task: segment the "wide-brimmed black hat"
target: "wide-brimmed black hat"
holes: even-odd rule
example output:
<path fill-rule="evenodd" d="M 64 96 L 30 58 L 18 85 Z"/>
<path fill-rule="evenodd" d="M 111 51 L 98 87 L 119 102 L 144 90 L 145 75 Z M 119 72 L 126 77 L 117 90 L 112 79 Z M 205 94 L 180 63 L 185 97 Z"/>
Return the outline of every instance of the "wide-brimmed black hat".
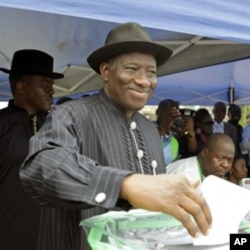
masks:
<path fill-rule="evenodd" d="M 105 46 L 98 49 L 91 54 L 87 59 L 90 66 L 99 74 L 99 66 L 101 62 L 106 61 L 110 58 L 120 54 L 131 52 L 146 52 L 154 55 L 156 59 L 157 65 L 158 67 L 168 60 L 172 53 L 170 49 L 157 43 L 153 42 L 143 27 L 136 23 L 131 22 L 129 23 L 125 23 L 117 26 L 110 31 L 107 37 L 105 42 Z"/>
<path fill-rule="evenodd" d="M 2 71 L 9 74 L 32 75 L 39 75 L 51 77 L 53 79 L 59 79 L 64 77 L 64 75 L 60 73 L 57 73 L 53 72 L 53 57 L 46 53 L 38 50 L 24 49 L 25 50 L 20 50 L 15 52 L 12 60 L 11 69 L 0 68 L 0 71 Z"/>

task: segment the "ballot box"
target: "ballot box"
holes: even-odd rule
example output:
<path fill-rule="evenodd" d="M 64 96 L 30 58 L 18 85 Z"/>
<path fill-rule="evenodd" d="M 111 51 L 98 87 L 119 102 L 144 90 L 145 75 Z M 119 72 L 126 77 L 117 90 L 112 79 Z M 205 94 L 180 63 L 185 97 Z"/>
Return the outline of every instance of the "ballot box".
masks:
<path fill-rule="evenodd" d="M 112 211 L 83 220 L 80 224 L 86 232 L 88 241 L 93 250 L 162 250 L 184 250 L 188 249 L 199 250 L 213 249 L 214 250 L 230 250 L 230 234 L 234 242 L 238 249 L 248 242 L 244 237 L 233 237 L 233 234 L 245 234 L 250 235 L 250 190 L 243 188 L 217 177 L 209 176 L 203 182 L 201 186 L 201 190 L 209 205 L 213 219 L 213 225 L 207 237 L 201 235 L 198 239 L 192 238 L 182 224 L 171 215 L 139 209 L 133 209 L 129 211 Z"/>
<path fill-rule="evenodd" d="M 82 221 L 80 224 L 86 232 L 88 241 L 93 250 L 162 250 L 181 250 L 190 249 L 197 250 L 216 249 L 221 250 L 225 249 L 229 250 L 229 243 L 230 235 L 228 235 L 228 242 L 220 244 L 213 244 L 213 242 L 209 245 L 193 245 L 193 238 L 189 235 L 187 231 L 180 222 L 170 215 L 138 209 L 134 209 L 127 212 L 123 212 L 111 211 L 104 214 L 92 217 Z M 240 223 L 238 233 L 250 233 L 250 211 Z"/>

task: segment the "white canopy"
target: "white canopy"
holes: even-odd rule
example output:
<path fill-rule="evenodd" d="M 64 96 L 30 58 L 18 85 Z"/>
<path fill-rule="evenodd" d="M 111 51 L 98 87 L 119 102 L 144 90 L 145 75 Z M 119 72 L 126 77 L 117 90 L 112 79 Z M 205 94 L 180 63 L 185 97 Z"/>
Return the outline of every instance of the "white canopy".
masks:
<path fill-rule="evenodd" d="M 221 100 L 226 102 L 234 97 L 234 101 L 239 104 L 250 103 L 250 76 L 249 70 L 250 63 L 248 59 L 250 55 L 250 0 L 222 0 L 218 1 L 210 0 L 154 0 L 134 1 L 108 0 L 104 1 L 96 0 L 38 0 L 34 1 L 26 0 L 0 0 L 0 67 L 10 68 L 10 61 L 15 51 L 20 49 L 31 48 L 43 50 L 54 56 L 55 60 L 55 71 L 65 73 L 65 79 L 55 82 L 56 97 L 78 93 L 82 94 L 97 89 L 102 86 L 99 76 L 89 68 L 86 59 L 91 52 L 103 45 L 108 31 L 118 23 L 134 21 L 139 23 L 147 29 L 153 40 L 158 41 L 174 50 L 172 58 L 159 69 L 159 83 L 155 93 L 148 104 L 158 104 L 161 99 L 168 98 L 175 99 L 186 105 L 211 105 L 216 101 Z M 9 100 L 11 97 L 7 75 L 0 72 L 0 100 Z M 209 65 L 217 65 L 204 68 L 200 68 Z"/>

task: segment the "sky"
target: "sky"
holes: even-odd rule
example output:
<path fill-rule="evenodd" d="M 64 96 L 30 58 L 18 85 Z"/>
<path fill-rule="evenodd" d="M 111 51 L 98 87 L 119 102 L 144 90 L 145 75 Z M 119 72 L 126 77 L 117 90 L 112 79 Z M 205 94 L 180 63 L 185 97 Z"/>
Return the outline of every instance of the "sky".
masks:
<path fill-rule="evenodd" d="M 1 108 L 7 107 L 8 103 L 9 102 L 0 102 L 0 109 L 3 109 Z"/>

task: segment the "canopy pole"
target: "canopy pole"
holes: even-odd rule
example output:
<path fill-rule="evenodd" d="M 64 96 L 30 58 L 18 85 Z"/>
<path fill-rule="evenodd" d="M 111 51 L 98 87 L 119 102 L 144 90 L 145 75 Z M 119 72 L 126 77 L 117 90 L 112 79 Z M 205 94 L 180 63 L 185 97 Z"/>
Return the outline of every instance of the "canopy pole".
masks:
<path fill-rule="evenodd" d="M 228 90 L 229 102 L 230 105 L 234 103 L 234 92 L 233 81 L 233 77 L 231 77 L 231 79 L 230 86 Z"/>

